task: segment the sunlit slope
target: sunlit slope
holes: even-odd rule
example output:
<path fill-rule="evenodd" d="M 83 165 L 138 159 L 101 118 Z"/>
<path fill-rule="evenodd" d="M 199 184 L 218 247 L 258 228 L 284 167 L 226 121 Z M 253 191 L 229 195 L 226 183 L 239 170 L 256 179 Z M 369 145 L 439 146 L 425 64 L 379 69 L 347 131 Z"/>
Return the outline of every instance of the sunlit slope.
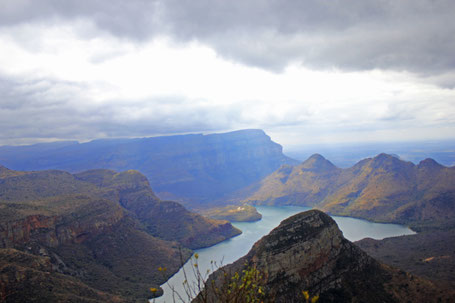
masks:
<path fill-rule="evenodd" d="M 381 154 L 375 157 L 362 160 L 351 168 L 341 169 L 334 166 L 320 155 L 314 155 L 300 165 L 293 167 L 284 166 L 257 184 L 255 190 L 243 201 L 256 204 L 293 205 L 302 205 L 316 207 L 335 214 L 355 216 L 374 220 L 402 222 L 451 219 L 455 213 L 455 168 L 443 166 L 431 159 L 427 159 L 416 165 L 386 154 Z"/>

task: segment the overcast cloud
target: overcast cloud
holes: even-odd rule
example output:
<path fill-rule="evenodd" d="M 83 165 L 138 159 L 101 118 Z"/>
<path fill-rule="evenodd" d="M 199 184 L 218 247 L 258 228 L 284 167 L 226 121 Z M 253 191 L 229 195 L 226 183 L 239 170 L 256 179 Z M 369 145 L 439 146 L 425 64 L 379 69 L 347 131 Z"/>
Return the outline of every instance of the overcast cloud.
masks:
<path fill-rule="evenodd" d="M 102 137 L 135 137 L 181 133 L 226 131 L 242 128 L 262 128 L 281 144 L 301 144 L 306 142 L 339 141 L 442 139 L 453 138 L 455 133 L 455 1 L 393 0 L 359 1 L 352 0 L 274 1 L 168 0 L 164 1 L 124 0 L 59 1 L 55 0 L 0 0 L 0 144 L 18 144 L 65 139 L 87 140 Z"/>

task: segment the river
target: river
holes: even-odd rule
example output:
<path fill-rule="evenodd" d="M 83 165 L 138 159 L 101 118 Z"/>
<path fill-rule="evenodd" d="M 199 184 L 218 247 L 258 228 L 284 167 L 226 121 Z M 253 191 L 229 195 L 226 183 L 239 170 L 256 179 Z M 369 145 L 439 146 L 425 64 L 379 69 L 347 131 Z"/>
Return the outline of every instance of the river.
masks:
<path fill-rule="evenodd" d="M 255 242 L 268 233 L 274 228 L 278 226 L 281 221 L 295 214 L 310 209 L 305 207 L 291 206 L 280 207 L 272 206 L 256 206 L 257 210 L 263 215 L 262 220 L 254 222 L 237 222 L 232 224 L 243 231 L 242 235 L 229 239 L 211 247 L 200 249 L 195 251 L 198 255 L 198 265 L 200 272 L 205 274 L 207 270 L 211 271 L 213 266 L 212 261 L 219 265 L 225 265 L 233 262 L 247 254 Z M 382 239 L 387 237 L 414 234 L 408 227 L 396 224 L 373 223 L 365 220 L 347 217 L 342 217 L 332 216 L 343 233 L 344 237 L 351 241 L 356 241 L 368 237 L 376 239 Z M 184 267 L 163 285 L 164 295 L 152 301 L 157 303 L 188 302 L 188 298 L 184 295 L 183 282 L 185 281 L 184 270 L 187 274 L 187 278 L 190 284 L 195 280 L 190 262 L 187 262 Z M 183 297 L 178 299 L 178 296 L 173 294 L 172 288 Z"/>

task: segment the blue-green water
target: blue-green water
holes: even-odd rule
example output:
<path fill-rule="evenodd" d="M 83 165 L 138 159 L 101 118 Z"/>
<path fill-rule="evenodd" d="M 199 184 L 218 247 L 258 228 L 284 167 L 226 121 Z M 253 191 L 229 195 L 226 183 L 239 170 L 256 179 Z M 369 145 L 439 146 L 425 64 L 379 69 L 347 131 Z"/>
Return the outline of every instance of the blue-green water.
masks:
<path fill-rule="evenodd" d="M 255 222 L 242 222 L 234 223 L 235 226 L 243 231 L 241 235 L 222 242 L 211 247 L 197 250 L 199 256 L 198 261 L 198 265 L 201 273 L 205 273 L 212 270 L 212 261 L 217 263 L 217 265 L 225 265 L 233 262 L 247 254 L 255 242 L 279 225 L 281 221 L 295 214 L 309 209 L 309 208 L 293 206 L 280 207 L 270 206 L 258 206 L 257 209 L 263 216 L 262 220 Z M 375 223 L 359 219 L 347 217 L 340 217 L 332 216 L 347 239 L 351 241 L 356 241 L 368 237 L 376 239 L 382 239 L 388 237 L 413 234 L 414 232 L 405 226 L 394 224 L 389 224 Z M 186 279 L 192 284 L 194 280 L 193 267 L 189 262 L 163 286 L 164 294 L 162 297 L 155 299 L 155 302 L 189 302 L 182 285 Z M 173 298 L 173 292 L 171 286 L 183 298 L 179 298 L 177 295 Z M 188 276 L 185 279 L 184 270 Z M 198 289 L 194 285 L 192 289 Z"/>

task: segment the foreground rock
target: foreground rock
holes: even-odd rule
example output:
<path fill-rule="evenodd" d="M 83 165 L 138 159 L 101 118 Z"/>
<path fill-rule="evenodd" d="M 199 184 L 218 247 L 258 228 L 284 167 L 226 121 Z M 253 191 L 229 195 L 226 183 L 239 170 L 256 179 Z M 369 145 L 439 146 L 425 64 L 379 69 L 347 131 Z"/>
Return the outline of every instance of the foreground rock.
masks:
<path fill-rule="evenodd" d="M 257 242 L 246 256 L 218 271 L 211 277 L 217 281 L 217 287 L 221 287 L 223 280 L 248 267 L 257 269 L 264 277 L 261 283 L 266 294 L 265 301 L 276 302 L 305 302 L 303 291 L 308 291 L 310 296 L 319 295 L 319 302 L 435 302 L 441 300 L 449 302 L 449 298 L 438 290 L 429 282 L 382 264 L 378 262 L 343 237 L 335 222 L 327 215 L 320 211 L 311 210 L 296 215 L 285 220 L 269 234 Z M 213 297 L 213 290 L 210 286 L 205 293 Z M 227 277 L 222 273 L 228 273 Z"/>

